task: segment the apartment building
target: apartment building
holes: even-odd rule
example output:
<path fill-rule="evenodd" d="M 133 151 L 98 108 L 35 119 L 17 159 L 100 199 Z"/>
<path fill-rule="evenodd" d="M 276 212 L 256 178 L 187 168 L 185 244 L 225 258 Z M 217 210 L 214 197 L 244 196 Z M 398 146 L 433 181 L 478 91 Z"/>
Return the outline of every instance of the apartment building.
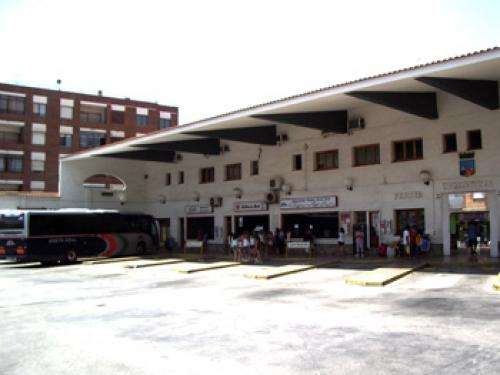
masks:
<path fill-rule="evenodd" d="M 119 98 L 29 87 L 0 83 L 0 191 L 19 192 L 58 192 L 59 159 L 72 153 L 146 134 L 158 130 L 177 126 L 178 108 L 155 103 Z"/>

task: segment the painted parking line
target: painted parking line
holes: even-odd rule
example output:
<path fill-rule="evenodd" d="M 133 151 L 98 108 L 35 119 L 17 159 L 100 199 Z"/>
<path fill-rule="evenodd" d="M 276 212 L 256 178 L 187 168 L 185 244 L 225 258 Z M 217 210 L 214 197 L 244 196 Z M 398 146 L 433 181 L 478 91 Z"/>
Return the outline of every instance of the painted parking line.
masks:
<path fill-rule="evenodd" d="M 174 268 L 173 270 L 180 273 L 191 273 L 204 271 L 216 269 L 232 267 L 242 265 L 238 262 L 234 262 L 224 261 L 226 262 L 203 263 L 187 263 L 178 267 Z"/>
<path fill-rule="evenodd" d="M 377 268 L 373 270 L 369 271 L 362 272 L 351 276 L 345 279 L 346 284 L 365 286 L 384 286 L 413 272 L 420 269 L 424 268 L 428 265 L 424 263 L 413 267 L 383 268 Z"/>
<path fill-rule="evenodd" d="M 175 264 L 185 262 L 185 259 L 172 258 L 170 259 L 165 259 L 156 261 L 154 260 L 141 262 L 141 263 L 126 265 L 125 268 L 141 268 L 157 266 L 164 265 Z"/>
<path fill-rule="evenodd" d="M 265 280 L 283 276 L 296 273 L 305 271 L 329 265 L 335 264 L 335 262 L 328 262 L 313 264 L 295 264 L 287 265 L 276 267 L 264 267 L 259 269 L 255 272 L 248 273 L 244 274 L 244 277 L 256 279 L 261 279 Z"/>

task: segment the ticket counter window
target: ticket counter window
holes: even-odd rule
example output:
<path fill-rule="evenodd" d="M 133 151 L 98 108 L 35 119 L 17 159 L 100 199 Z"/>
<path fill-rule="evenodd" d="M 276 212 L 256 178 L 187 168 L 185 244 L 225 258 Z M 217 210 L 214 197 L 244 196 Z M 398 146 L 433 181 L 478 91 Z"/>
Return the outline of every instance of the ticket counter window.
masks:
<path fill-rule="evenodd" d="M 192 240 L 202 240 L 206 234 L 208 239 L 214 239 L 214 217 L 187 217 L 187 239 Z"/>
<path fill-rule="evenodd" d="M 339 215 L 337 211 L 332 213 L 299 214 L 287 214 L 283 215 L 283 229 L 292 231 L 292 237 L 297 238 L 303 238 L 305 233 L 310 230 L 315 238 L 338 238 L 339 222 Z"/>

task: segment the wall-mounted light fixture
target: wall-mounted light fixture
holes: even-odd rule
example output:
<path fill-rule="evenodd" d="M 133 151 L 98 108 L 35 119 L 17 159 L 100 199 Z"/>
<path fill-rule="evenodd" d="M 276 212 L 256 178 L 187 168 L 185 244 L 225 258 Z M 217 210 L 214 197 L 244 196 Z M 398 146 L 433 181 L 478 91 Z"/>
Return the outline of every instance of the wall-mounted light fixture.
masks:
<path fill-rule="evenodd" d="M 421 181 L 426 185 L 429 185 L 432 180 L 432 176 L 430 172 L 425 170 L 424 170 L 419 173 Z"/>
<path fill-rule="evenodd" d="M 344 185 L 347 190 L 352 191 L 353 189 L 353 179 L 349 177 L 344 179 Z"/>
<path fill-rule="evenodd" d="M 242 190 L 240 188 L 236 187 L 233 190 L 234 196 L 235 198 L 240 199 L 242 196 Z"/>

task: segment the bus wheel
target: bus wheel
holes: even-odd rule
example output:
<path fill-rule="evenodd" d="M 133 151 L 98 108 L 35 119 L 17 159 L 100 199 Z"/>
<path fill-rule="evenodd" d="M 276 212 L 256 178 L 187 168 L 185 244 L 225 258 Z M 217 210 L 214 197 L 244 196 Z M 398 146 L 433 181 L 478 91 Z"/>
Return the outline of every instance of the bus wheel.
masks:
<path fill-rule="evenodd" d="M 136 254 L 141 255 L 145 255 L 146 251 L 146 247 L 144 242 L 139 242 L 137 245 L 136 250 Z"/>
<path fill-rule="evenodd" d="M 73 263 L 77 261 L 77 254 L 75 250 L 68 250 L 66 254 L 65 261 L 65 263 Z"/>

